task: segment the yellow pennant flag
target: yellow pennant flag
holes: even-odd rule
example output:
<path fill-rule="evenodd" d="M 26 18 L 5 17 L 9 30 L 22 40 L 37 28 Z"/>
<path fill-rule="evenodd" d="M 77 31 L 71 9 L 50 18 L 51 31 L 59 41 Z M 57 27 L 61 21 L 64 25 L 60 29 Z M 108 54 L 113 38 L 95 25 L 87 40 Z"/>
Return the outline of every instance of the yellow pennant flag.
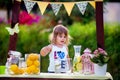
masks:
<path fill-rule="evenodd" d="M 94 1 L 89 1 L 89 3 L 94 7 L 92 8 L 96 9 L 96 2 Z"/>
<path fill-rule="evenodd" d="M 63 3 L 68 14 L 70 17 L 70 15 L 75 3 L 73 2 L 65 2 Z"/>
<path fill-rule="evenodd" d="M 103 0 L 102 0 L 96 0 L 94 1 L 103 2 Z"/>
<path fill-rule="evenodd" d="M 21 0 L 17 0 L 15 1 L 21 2 Z"/>
<path fill-rule="evenodd" d="M 42 16 L 47 7 L 49 3 L 47 2 L 37 2 L 38 5 L 40 9 Z"/>

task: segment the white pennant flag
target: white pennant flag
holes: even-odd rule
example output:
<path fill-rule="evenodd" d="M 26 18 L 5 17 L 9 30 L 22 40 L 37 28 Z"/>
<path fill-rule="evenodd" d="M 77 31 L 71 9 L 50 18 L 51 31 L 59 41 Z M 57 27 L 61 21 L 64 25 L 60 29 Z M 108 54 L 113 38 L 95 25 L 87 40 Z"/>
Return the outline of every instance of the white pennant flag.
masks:
<path fill-rule="evenodd" d="M 79 2 L 77 3 L 76 3 L 79 9 L 82 14 L 83 16 L 86 9 L 86 7 L 88 3 L 89 2 Z"/>
<path fill-rule="evenodd" d="M 59 3 L 51 3 L 51 8 L 52 6 L 53 11 L 55 14 L 56 15 L 57 15 L 59 11 L 61 6 L 63 5 Z"/>
<path fill-rule="evenodd" d="M 36 2 L 35 2 L 24 0 L 24 3 L 28 13 L 30 13 L 32 9 Z"/>

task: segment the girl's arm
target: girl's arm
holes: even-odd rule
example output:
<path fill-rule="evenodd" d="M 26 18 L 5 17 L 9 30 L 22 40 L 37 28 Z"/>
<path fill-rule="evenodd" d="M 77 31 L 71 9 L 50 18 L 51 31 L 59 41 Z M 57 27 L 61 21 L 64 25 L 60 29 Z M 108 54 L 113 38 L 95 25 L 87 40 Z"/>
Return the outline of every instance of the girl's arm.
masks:
<path fill-rule="evenodd" d="M 50 44 L 51 45 L 46 46 L 41 49 L 40 53 L 42 56 L 46 56 L 52 49 L 52 45 Z"/>

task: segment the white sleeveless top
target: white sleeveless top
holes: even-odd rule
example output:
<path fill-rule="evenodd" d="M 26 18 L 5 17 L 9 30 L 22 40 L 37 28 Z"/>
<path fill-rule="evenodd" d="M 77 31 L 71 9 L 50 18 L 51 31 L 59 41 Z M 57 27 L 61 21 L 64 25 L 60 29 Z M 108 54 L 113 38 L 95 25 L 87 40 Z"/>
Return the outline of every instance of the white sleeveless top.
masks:
<path fill-rule="evenodd" d="M 49 62 L 50 60 L 48 70 L 50 72 L 55 72 L 55 65 L 59 64 L 60 62 L 60 67 L 61 71 L 60 69 L 61 72 L 66 72 L 67 67 L 66 69 L 65 67 L 67 66 L 65 65 L 69 63 L 66 63 L 68 53 L 67 49 L 65 45 L 61 48 L 54 45 L 52 45 L 52 50 L 49 55 Z M 57 63 L 56 61 L 57 59 Z"/>

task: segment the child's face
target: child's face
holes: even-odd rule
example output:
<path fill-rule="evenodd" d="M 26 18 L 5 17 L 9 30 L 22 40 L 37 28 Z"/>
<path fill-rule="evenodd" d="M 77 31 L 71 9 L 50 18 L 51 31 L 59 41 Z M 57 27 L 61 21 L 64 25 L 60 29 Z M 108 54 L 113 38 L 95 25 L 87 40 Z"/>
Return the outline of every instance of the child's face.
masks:
<path fill-rule="evenodd" d="M 60 45 L 64 45 L 66 41 L 66 36 L 63 32 L 62 34 L 58 34 L 56 38 L 56 44 Z"/>

